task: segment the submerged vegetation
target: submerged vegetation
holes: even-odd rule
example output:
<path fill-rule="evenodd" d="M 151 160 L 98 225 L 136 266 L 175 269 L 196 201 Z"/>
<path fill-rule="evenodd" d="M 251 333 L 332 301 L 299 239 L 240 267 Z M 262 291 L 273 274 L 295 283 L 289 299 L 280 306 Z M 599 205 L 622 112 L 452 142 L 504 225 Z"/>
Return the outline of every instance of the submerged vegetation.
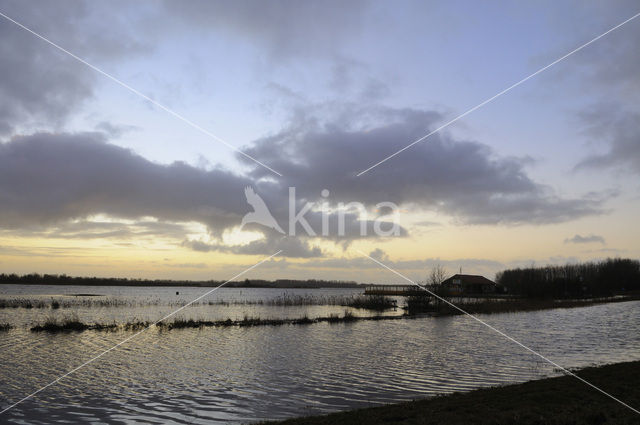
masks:
<path fill-rule="evenodd" d="M 325 317 L 311 318 L 307 316 L 289 319 L 263 319 L 259 317 L 246 316 L 239 320 L 228 319 L 224 320 L 210 320 L 177 318 L 170 322 L 161 322 L 155 323 L 143 321 L 128 322 L 121 325 L 115 323 L 107 324 L 94 323 L 89 324 L 79 321 L 77 317 L 68 317 L 61 320 L 54 318 L 48 318 L 42 323 L 34 325 L 29 329 L 33 332 L 46 332 L 53 333 L 69 331 L 75 331 L 96 330 L 100 331 L 129 330 L 138 330 L 155 325 L 159 329 L 164 330 L 193 328 L 216 327 L 247 327 L 293 325 L 305 325 L 325 322 L 330 323 L 340 323 L 369 320 L 397 319 L 401 316 L 371 316 L 363 317 L 355 316 L 346 309 L 342 316 L 335 314 Z"/>
<path fill-rule="evenodd" d="M 296 295 L 284 294 L 277 297 L 264 300 L 227 300 L 221 299 L 208 301 L 207 304 L 212 305 L 223 305 L 227 306 L 234 305 L 260 305 L 276 307 L 317 306 L 340 306 L 375 310 L 380 311 L 396 307 L 396 303 L 391 299 L 387 297 L 375 296 L 374 297 L 361 295 L 353 296 L 339 296 L 335 295 L 329 296 L 322 296 L 306 294 L 304 295 Z"/>
<path fill-rule="evenodd" d="M 253 305 L 283 307 L 306 306 L 339 306 L 380 311 L 396 308 L 396 301 L 390 298 L 381 296 L 332 296 L 298 295 L 283 294 L 277 297 L 264 300 L 259 299 L 255 300 L 233 300 L 219 299 L 190 304 L 190 306 L 208 305 L 213 306 L 249 306 Z M 133 307 L 140 306 L 156 306 L 160 305 L 179 306 L 184 304 L 183 302 L 171 301 L 162 301 L 157 299 L 141 300 L 126 300 L 108 297 L 110 298 L 77 298 L 69 299 L 51 298 L 50 300 L 21 298 L 12 298 L 0 299 L 0 309 L 17 308 L 60 309 L 79 308 Z M 86 297 L 89 295 L 75 295 L 75 297 Z"/>
<path fill-rule="evenodd" d="M 362 309 L 366 309 L 378 311 L 382 311 L 392 309 L 397 307 L 397 304 L 395 300 L 391 298 L 384 296 L 374 295 L 372 296 L 363 296 L 355 297 L 350 300 L 344 304 L 340 304 L 345 306 Z"/>
<path fill-rule="evenodd" d="M 125 300 L 114 298 L 85 298 L 67 299 L 51 298 L 50 300 L 40 299 L 15 298 L 0 299 L 0 309 L 19 308 L 34 309 L 43 309 L 47 308 L 56 309 L 62 308 L 64 309 L 81 307 L 86 308 L 119 307 L 127 307 L 149 305 L 159 305 L 162 303 L 158 300 L 147 300 L 143 301 Z M 76 295 L 85 297 L 88 295 Z"/>
<path fill-rule="evenodd" d="M 169 330 L 174 329 L 213 327 L 242 327 L 296 325 L 302 325 L 320 323 L 343 323 L 359 321 L 408 319 L 417 318 L 426 313 L 433 316 L 463 314 L 460 310 L 427 294 L 423 296 L 408 297 L 404 308 L 407 313 L 399 315 L 356 316 L 348 309 L 341 315 L 334 313 L 324 317 L 310 318 L 306 315 L 299 318 L 271 318 L 263 319 L 258 316 L 245 315 L 242 319 L 234 320 L 230 318 L 223 320 L 190 319 L 178 318 L 170 322 L 160 322 L 155 324 L 156 328 Z M 521 298 L 507 299 L 457 300 L 453 303 L 462 310 L 471 314 L 486 314 L 531 311 L 559 308 L 572 308 L 604 303 L 621 302 L 640 300 L 640 293 L 635 296 L 623 296 L 602 298 L 557 300 L 549 299 L 527 299 Z M 154 325 L 153 321 L 132 321 L 122 324 L 113 323 L 107 324 L 96 323 L 90 324 L 81 322 L 76 316 L 66 317 L 61 319 L 51 316 L 41 323 L 35 325 L 30 328 L 32 332 L 51 332 L 96 330 L 100 331 L 137 330 Z M 14 326 L 6 323 L 3 330 L 8 330 Z M 385 301 L 374 300 L 374 303 L 385 303 Z"/>
<path fill-rule="evenodd" d="M 67 317 L 61 320 L 54 317 L 49 317 L 41 324 L 33 326 L 30 330 L 33 332 L 47 332 L 54 333 L 64 331 L 82 331 L 91 329 L 96 330 L 114 330 L 118 328 L 118 324 L 94 324 L 90 325 L 82 322 L 75 316 Z"/>
<path fill-rule="evenodd" d="M 37 308 L 45 308 L 49 306 L 47 302 L 43 300 L 39 300 L 20 298 L 12 298 L 10 299 L 0 299 L 0 309 L 9 308 L 24 308 L 28 309 Z"/>

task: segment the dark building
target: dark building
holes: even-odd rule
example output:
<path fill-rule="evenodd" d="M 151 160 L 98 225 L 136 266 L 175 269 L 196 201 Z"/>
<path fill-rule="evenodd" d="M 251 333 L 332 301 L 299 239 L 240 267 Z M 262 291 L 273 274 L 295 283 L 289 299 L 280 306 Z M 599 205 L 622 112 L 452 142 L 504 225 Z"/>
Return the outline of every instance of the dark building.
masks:
<path fill-rule="evenodd" d="M 455 274 L 442 282 L 442 286 L 449 295 L 464 295 L 481 294 L 494 293 L 496 290 L 496 283 L 482 276 L 477 275 Z"/>

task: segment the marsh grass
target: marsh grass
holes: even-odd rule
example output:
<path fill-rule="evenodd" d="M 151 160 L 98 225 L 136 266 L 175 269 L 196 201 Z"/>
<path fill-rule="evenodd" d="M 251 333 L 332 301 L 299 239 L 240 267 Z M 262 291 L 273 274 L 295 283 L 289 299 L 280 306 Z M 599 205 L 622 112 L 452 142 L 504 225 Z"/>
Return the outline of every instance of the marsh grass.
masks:
<path fill-rule="evenodd" d="M 364 295 L 362 296 L 354 297 L 346 302 L 339 305 L 341 305 L 355 308 L 372 310 L 377 311 L 382 311 L 392 309 L 397 307 L 397 304 L 395 300 L 385 296 L 377 295 Z"/>
<path fill-rule="evenodd" d="M 80 321 L 76 314 L 59 319 L 53 316 L 49 316 L 43 323 L 34 325 L 29 329 L 33 332 L 46 332 L 51 333 L 68 332 L 72 332 L 74 331 L 79 332 L 87 330 L 99 330 L 103 331 L 108 330 L 115 330 L 120 327 L 115 322 L 111 324 L 101 324 L 97 323 L 93 324 L 87 324 Z"/>
<path fill-rule="evenodd" d="M 0 309 L 7 308 L 24 308 L 28 309 L 37 308 L 44 308 L 48 307 L 48 303 L 46 301 L 40 300 L 21 298 L 11 298 L 9 299 L 0 299 Z"/>
<path fill-rule="evenodd" d="M 307 325 L 325 322 L 330 323 L 343 323 L 367 320 L 397 319 L 397 316 L 383 316 L 359 317 L 346 310 L 342 316 L 334 314 L 327 317 L 311 318 L 307 316 L 291 319 L 265 319 L 247 315 L 239 320 L 226 319 L 213 321 L 209 320 L 177 318 L 170 322 L 160 322 L 154 325 L 159 329 L 164 330 L 212 327 L 248 327 L 294 325 Z M 59 320 L 54 317 L 49 317 L 43 323 L 37 324 L 29 329 L 33 332 L 47 332 L 52 333 L 74 331 L 96 330 L 101 331 L 112 331 L 119 330 L 134 331 L 150 327 L 152 323 L 145 321 L 133 321 L 120 325 L 115 323 L 109 324 L 103 324 L 97 323 L 89 324 L 81 322 L 75 317 L 69 317 Z"/>
<path fill-rule="evenodd" d="M 52 333 L 64 331 L 83 331 L 89 329 L 90 326 L 80 321 L 77 316 L 66 317 L 60 320 L 54 316 L 50 316 L 41 324 L 33 326 L 30 330 L 33 332 L 48 332 Z"/>
<path fill-rule="evenodd" d="M 159 300 L 125 300 L 114 298 L 105 298 L 101 299 L 83 298 L 72 299 L 56 298 L 49 300 L 21 298 L 6 298 L 0 300 L 0 309 L 15 308 L 20 308 L 31 309 L 36 308 L 40 309 L 49 308 L 53 309 L 88 308 L 123 307 L 152 306 L 165 305 L 183 305 L 175 302 L 164 303 Z M 86 297 L 89 295 L 76 295 Z"/>
<path fill-rule="evenodd" d="M 0 323 L 0 331 L 7 331 L 11 330 L 14 326 L 8 323 Z"/>
<path fill-rule="evenodd" d="M 279 307 L 312 306 L 340 306 L 381 311 L 397 307 L 395 300 L 382 296 L 366 296 L 362 295 L 354 296 L 328 296 L 306 295 L 292 295 L 284 294 L 271 299 L 263 300 L 212 300 L 207 302 L 208 305 L 221 305 L 225 306 L 236 305 L 259 305 Z"/>
<path fill-rule="evenodd" d="M 263 300 L 222 300 L 218 299 L 193 303 L 189 307 L 196 307 L 204 305 L 215 306 L 259 306 L 282 307 L 311 306 L 340 306 L 379 311 L 395 308 L 396 304 L 394 300 L 383 296 L 328 296 L 306 295 L 292 295 L 284 294 L 274 298 Z M 49 300 L 20 298 L 10 298 L 0 299 L 0 309 L 11 308 L 24 308 L 28 309 L 37 308 L 65 309 L 78 308 L 145 307 L 162 305 L 173 306 L 182 306 L 184 302 L 172 301 L 162 301 L 158 299 L 136 300 L 126 300 L 115 298 L 90 297 L 86 294 L 76 295 L 86 298 L 53 298 Z"/>

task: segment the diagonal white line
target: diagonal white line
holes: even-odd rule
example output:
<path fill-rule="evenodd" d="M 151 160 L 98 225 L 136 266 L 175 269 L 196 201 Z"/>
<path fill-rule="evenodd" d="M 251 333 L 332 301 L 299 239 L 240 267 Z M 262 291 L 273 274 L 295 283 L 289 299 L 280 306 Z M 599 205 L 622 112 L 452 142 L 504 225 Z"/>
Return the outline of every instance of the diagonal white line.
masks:
<path fill-rule="evenodd" d="M 109 79 L 142 98 L 175 117 L 202 133 L 221 143 L 240 154 L 265 168 L 277 175 L 282 177 L 282 174 L 256 159 L 250 155 L 237 148 L 221 138 L 166 106 L 144 94 L 110 74 L 91 64 L 52 41 L 1 12 L 0 16 L 11 22 L 71 57 Z"/>
<path fill-rule="evenodd" d="M 630 18 L 622 22 L 596 37 L 545 66 L 489 98 L 456 117 L 427 134 L 414 141 L 401 149 L 390 155 L 366 169 L 360 172 L 356 176 L 358 177 L 366 173 L 374 168 L 399 154 L 452 124 L 471 113 L 489 103 L 544 71 L 583 49 L 605 36 L 640 16 L 639 12 Z"/>
<path fill-rule="evenodd" d="M 42 387 L 2 410 L 0 414 L 4 413 L 21 403 L 29 399 L 68 376 L 98 359 L 154 326 L 179 312 L 185 308 L 210 294 L 228 283 L 281 253 L 282 249 L 277 252 L 246 269 L 245 270 L 193 300 L 139 331 L 85 362 L 79 366 L 69 371 Z"/>
<path fill-rule="evenodd" d="M 543 355 L 532 349 L 510 336 L 475 316 L 434 293 L 426 288 L 421 286 L 404 275 L 361 251 L 357 249 L 354 249 L 360 254 L 370 259 L 381 266 L 428 293 L 432 296 L 447 304 L 497 333 L 542 359 L 548 363 L 561 370 L 565 373 L 574 377 L 589 386 L 638 414 L 640 414 L 640 411 L 632 407 L 624 402 L 570 371 L 554 362 Z"/>

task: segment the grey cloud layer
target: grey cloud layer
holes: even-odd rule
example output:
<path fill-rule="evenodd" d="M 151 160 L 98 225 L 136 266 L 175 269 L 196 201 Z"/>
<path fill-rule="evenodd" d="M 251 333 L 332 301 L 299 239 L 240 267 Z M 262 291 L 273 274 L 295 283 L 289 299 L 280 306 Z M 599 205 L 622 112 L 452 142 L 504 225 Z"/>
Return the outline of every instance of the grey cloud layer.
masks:
<path fill-rule="evenodd" d="M 592 196 L 574 199 L 565 199 L 555 194 L 553 190 L 532 180 L 524 171 L 529 159 L 497 156 L 487 145 L 472 141 L 457 141 L 441 132 L 358 178 L 356 173 L 427 133 L 443 118 L 436 112 L 405 109 L 373 108 L 359 108 L 336 104 L 332 110 L 337 111 L 329 120 L 320 119 L 312 112 L 299 111 L 291 126 L 278 134 L 259 140 L 247 152 L 282 172 L 285 185 L 296 185 L 306 196 L 317 196 L 323 188 L 331 190 L 331 200 L 339 201 L 357 200 L 372 205 L 383 200 L 411 206 L 417 212 L 424 208 L 438 211 L 465 223 L 478 224 L 516 224 L 531 223 L 540 224 L 566 221 L 589 215 L 602 213 L 602 200 Z M 251 174 L 253 178 L 268 177 L 264 170 L 255 167 Z"/>
<path fill-rule="evenodd" d="M 582 236 L 577 234 L 571 238 L 565 239 L 565 243 L 583 244 L 590 243 L 596 243 L 605 244 L 605 239 L 601 236 L 592 234 L 587 236 Z"/>
<path fill-rule="evenodd" d="M 11 142 L 0 144 L 0 202 L 4 206 L 0 212 L 0 221 L 3 227 L 17 227 L 39 224 L 47 225 L 100 213 L 110 214 L 116 217 L 137 217 L 152 216 L 163 220 L 186 221 L 195 220 L 219 228 L 237 224 L 239 215 L 246 209 L 244 199 L 239 195 L 250 180 L 222 170 L 203 171 L 179 162 L 168 165 L 155 164 L 123 148 L 108 144 L 100 133 L 68 134 L 42 134 L 14 138 Z"/>
<path fill-rule="evenodd" d="M 553 223 L 601 213 L 603 200 L 594 198 L 568 199 L 560 198 L 549 188 L 535 182 L 526 175 L 524 159 L 499 157 L 487 146 L 477 142 L 458 141 L 441 134 L 363 177 L 355 177 L 355 170 L 422 134 L 440 118 L 438 114 L 424 111 L 383 109 L 354 112 L 347 107 L 340 117 L 324 123 L 309 116 L 296 120 L 296 124 L 271 137 L 259 140 L 247 150 L 250 154 L 282 171 L 285 177 L 276 182 L 262 179 L 268 175 L 257 167 L 247 177 L 219 168 L 207 171 L 179 162 L 168 165 L 155 164 L 126 149 L 109 144 L 102 133 L 62 134 L 38 134 L 15 138 L 0 146 L 0 201 L 5 206 L 0 212 L 1 226 L 18 228 L 35 224 L 48 225 L 101 213 L 130 218 L 151 216 L 168 221 L 195 221 L 206 224 L 214 234 L 238 224 L 242 216 L 250 210 L 242 194 L 244 186 L 253 185 L 271 208 L 275 217 L 286 227 L 288 212 L 287 187 L 296 186 L 297 210 L 304 201 L 319 201 L 322 189 L 330 189 L 330 203 L 358 201 L 373 209 L 378 202 L 391 201 L 412 211 L 435 210 L 466 223 Z M 354 214 L 346 214 L 346 241 L 359 237 L 360 223 Z M 321 232 L 321 214 L 316 211 L 306 215 L 315 232 Z M 331 235 L 335 239 L 336 215 L 330 218 Z M 372 221 L 366 222 L 367 234 L 372 235 Z M 372 125 L 378 119 L 384 123 Z"/>
<path fill-rule="evenodd" d="M 163 2 L 167 10 L 175 21 L 191 28 L 195 27 L 209 31 L 227 31 L 246 39 L 250 42 L 259 46 L 275 59 L 316 55 L 335 55 L 346 38 L 356 32 L 369 2 L 364 0 L 343 1 L 329 0 L 321 3 L 290 0 L 277 0 L 266 2 L 256 2 L 243 0 L 230 2 L 213 2 L 201 0 L 185 2 L 168 1 Z"/>
<path fill-rule="evenodd" d="M 604 143 L 607 147 L 605 153 L 592 154 L 581 161 L 576 167 L 577 169 L 612 168 L 620 168 L 640 174 L 640 114 L 624 109 L 619 106 L 601 104 L 583 113 L 581 116 L 587 126 L 589 135 L 599 145 Z"/>
<path fill-rule="evenodd" d="M 256 183 L 251 179 L 219 168 L 207 171 L 179 162 L 168 165 L 156 164 L 126 149 L 107 143 L 102 133 L 62 134 L 40 133 L 29 136 L 16 137 L 0 146 L 0 227 L 42 236 L 75 237 L 119 237 L 144 236 L 151 232 L 162 233 L 162 224 L 140 221 L 130 226 L 88 223 L 82 222 L 69 224 L 68 220 L 80 220 L 96 214 L 106 214 L 117 218 L 139 219 L 152 217 L 169 222 L 186 222 L 193 221 L 205 224 L 213 235 L 219 237 L 224 230 L 239 225 L 242 216 L 251 210 L 244 197 L 244 188 L 252 184 L 271 207 L 275 217 L 286 228 L 288 213 L 288 191 L 285 186 L 266 182 Z M 186 241 L 185 245 L 201 251 L 217 250 L 251 254 L 273 251 L 273 246 L 281 246 L 290 256 L 307 257 L 320 255 L 322 251 L 309 245 L 301 228 L 297 227 L 301 240 L 286 238 L 258 226 L 248 228 L 264 233 L 266 239 L 239 248 L 196 241 Z M 360 222 L 354 214 L 345 214 L 345 236 L 342 243 L 359 237 Z M 321 227 L 321 216 L 318 211 L 307 214 L 308 222 L 319 232 Z M 374 236 L 372 221 L 364 221 L 369 237 Z M 169 225 L 165 232 L 175 236 L 179 228 Z M 331 218 L 332 228 L 338 227 L 335 214 Z M 302 199 L 294 208 L 300 211 Z M 338 239 L 334 232 L 332 238 Z"/>
<path fill-rule="evenodd" d="M 0 18 L 0 76 L 0 134 L 10 134 L 21 126 L 40 128 L 60 125 L 83 101 L 92 96 L 97 75 L 91 70 L 4 18 Z M 139 53 L 147 48 L 133 34 L 123 18 L 114 17 L 107 22 L 100 18 L 105 7 L 95 3 L 89 8 L 87 2 L 66 0 L 53 2 L 45 1 L 26 2 L 15 0 L 0 0 L 0 10 L 10 17 L 75 53 L 90 60 L 107 61 L 121 59 L 134 53 Z M 109 5 L 117 9 L 119 3 Z"/>
<path fill-rule="evenodd" d="M 273 253 L 279 250 L 283 250 L 283 256 L 291 258 L 305 258 L 320 257 L 324 255 L 319 247 L 310 245 L 310 243 L 301 238 L 276 236 L 271 235 L 263 239 L 251 242 L 245 245 L 230 246 L 219 243 L 207 243 L 195 240 L 187 240 L 183 242 L 183 246 L 186 246 L 196 251 L 204 252 L 215 251 L 246 255 L 261 255 L 269 253 Z"/>

